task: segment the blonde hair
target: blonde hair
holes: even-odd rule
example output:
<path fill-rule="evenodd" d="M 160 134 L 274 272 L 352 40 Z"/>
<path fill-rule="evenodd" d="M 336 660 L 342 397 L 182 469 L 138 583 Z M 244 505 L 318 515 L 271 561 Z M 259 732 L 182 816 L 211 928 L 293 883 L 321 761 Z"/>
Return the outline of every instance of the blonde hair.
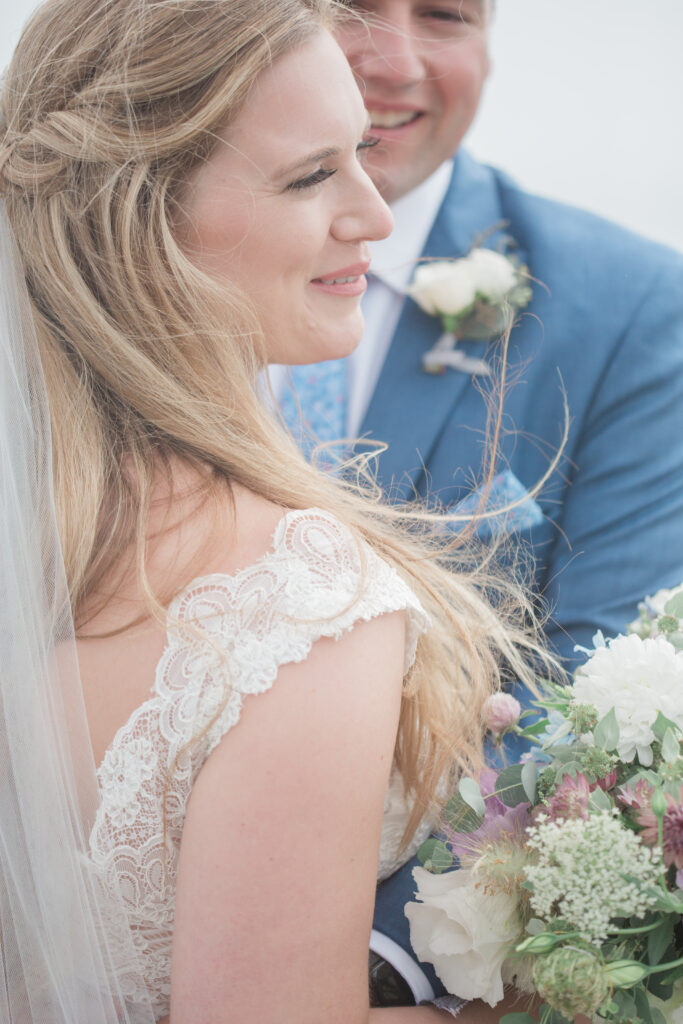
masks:
<path fill-rule="evenodd" d="M 487 571 L 492 559 L 457 539 L 447 548 L 432 536 L 437 517 L 415 507 L 396 508 L 382 503 L 364 478 L 356 485 L 316 472 L 261 404 L 254 385 L 265 360 L 257 317 L 236 289 L 218 285 L 189 262 L 173 236 L 179 191 L 192 167 L 210 152 L 217 133 L 230 123 L 262 69 L 331 22 L 332 4 L 322 0 L 49 0 L 29 22 L 3 84 L 0 184 L 24 264 L 48 389 L 52 421 L 55 494 L 64 557 L 77 624 L 84 606 L 132 546 L 139 575 L 144 579 L 149 496 L 156 472 L 176 457 L 206 472 L 208 491 L 222 481 L 238 483 L 285 508 L 322 507 L 334 513 L 408 580 L 432 618 L 434 627 L 420 639 L 417 658 L 404 691 L 396 757 L 408 788 L 416 794 L 408 834 L 431 803 L 443 777 L 477 770 L 481 757 L 481 712 L 483 700 L 508 678 L 534 679 L 525 654 L 538 652 L 529 605 L 511 579 Z"/>

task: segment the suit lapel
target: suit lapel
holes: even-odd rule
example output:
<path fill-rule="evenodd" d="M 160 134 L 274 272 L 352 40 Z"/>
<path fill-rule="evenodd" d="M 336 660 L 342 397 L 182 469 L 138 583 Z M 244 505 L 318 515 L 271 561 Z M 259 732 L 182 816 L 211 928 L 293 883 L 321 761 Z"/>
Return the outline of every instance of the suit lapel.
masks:
<path fill-rule="evenodd" d="M 386 487 L 393 481 L 394 492 L 399 485 L 400 497 L 409 497 L 414 488 L 419 488 L 432 451 L 447 420 L 468 389 L 473 387 L 472 376 L 450 370 L 442 375 L 427 374 L 422 369 L 422 355 L 435 343 L 441 332 L 439 320 L 422 312 L 415 302 L 406 299 L 398 325 L 360 432 L 374 440 L 390 440 L 390 446 L 380 459 L 380 478 Z M 478 235 L 502 219 L 499 197 L 492 172 L 462 152 L 456 158 L 449 188 L 421 255 L 436 258 L 464 256 Z M 477 345 L 477 355 L 483 350 Z"/>

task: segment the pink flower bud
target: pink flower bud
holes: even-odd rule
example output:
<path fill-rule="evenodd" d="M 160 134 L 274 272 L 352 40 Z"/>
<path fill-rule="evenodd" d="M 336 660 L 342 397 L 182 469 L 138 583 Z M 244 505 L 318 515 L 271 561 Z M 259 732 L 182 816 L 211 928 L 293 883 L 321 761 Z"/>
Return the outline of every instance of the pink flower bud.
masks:
<path fill-rule="evenodd" d="M 521 705 L 514 697 L 506 693 L 495 693 L 487 698 L 483 706 L 483 718 L 486 726 L 494 735 L 498 735 L 517 722 L 521 713 Z"/>
<path fill-rule="evenodd" d="M 603 777 L 597 779 L 595 785 L 606 791 L 611 790 L 616 785 L 617 779 L 617 771 L 614 769 Z"/>

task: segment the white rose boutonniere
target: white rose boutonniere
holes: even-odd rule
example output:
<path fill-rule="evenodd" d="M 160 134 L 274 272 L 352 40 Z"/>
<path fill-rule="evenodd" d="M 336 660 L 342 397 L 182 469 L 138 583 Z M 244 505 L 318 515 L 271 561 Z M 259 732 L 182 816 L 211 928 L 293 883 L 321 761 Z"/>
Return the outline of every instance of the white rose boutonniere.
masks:
<path fill-rule="evenodd" d="M 502 967 L 514 944 L 524 933 L 516 896 L 502 891 L 492 893 L 478 879 L 475 870 L 464 868 L 438 875 L 416 867 L 412 873 L 418 889 L 416 896 L 419 902 L 408 903 L 404 909 L 410 923 L 411 943 L 419 959 L 430 963 L 448 991 L 464 999 L 481 998 L 493 1006 L 503 998 Z"/>
<path fill-rule="evenodd" d="M 441 317 L 444 333 L 422 359 L 426 372 L 441 373 L 448 367 L 475 374 L 489 374 L 490 368 L 484 360 L 471 358 L 456 347 L 458 339 L 486 341 L 501 335 L 509 328 L 516 312 L 528 304 L 532 296 L 528 271 L 515 257 L 484 248 L 473 248 L 467 256 L 459 259 L 431 261 L 419 266 L 406 293 L 428 314 Z"/>

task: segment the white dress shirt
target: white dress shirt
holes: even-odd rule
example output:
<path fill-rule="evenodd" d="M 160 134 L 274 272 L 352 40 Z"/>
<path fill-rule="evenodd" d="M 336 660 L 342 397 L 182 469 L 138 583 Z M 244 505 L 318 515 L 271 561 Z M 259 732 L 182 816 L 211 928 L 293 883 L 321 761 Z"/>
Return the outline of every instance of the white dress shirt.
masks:
<path fill-rule="evenodd" d="M 357 436 L 377 382 L 401 313 L 406 289 L 448 188 L 452 172 L 452 161 L 447 161 L 415 189 L 395 202 L 391 207 L 396 225 L 389 238 L 371 243 L 371 277 L 362 300 L 365 328 L 362 340 L 348 361 L 347 433 L 351 437 Z M 269 368 L 271 386 L 277 399 L 286 385 L 287 367 L 273 364 Z"/>

